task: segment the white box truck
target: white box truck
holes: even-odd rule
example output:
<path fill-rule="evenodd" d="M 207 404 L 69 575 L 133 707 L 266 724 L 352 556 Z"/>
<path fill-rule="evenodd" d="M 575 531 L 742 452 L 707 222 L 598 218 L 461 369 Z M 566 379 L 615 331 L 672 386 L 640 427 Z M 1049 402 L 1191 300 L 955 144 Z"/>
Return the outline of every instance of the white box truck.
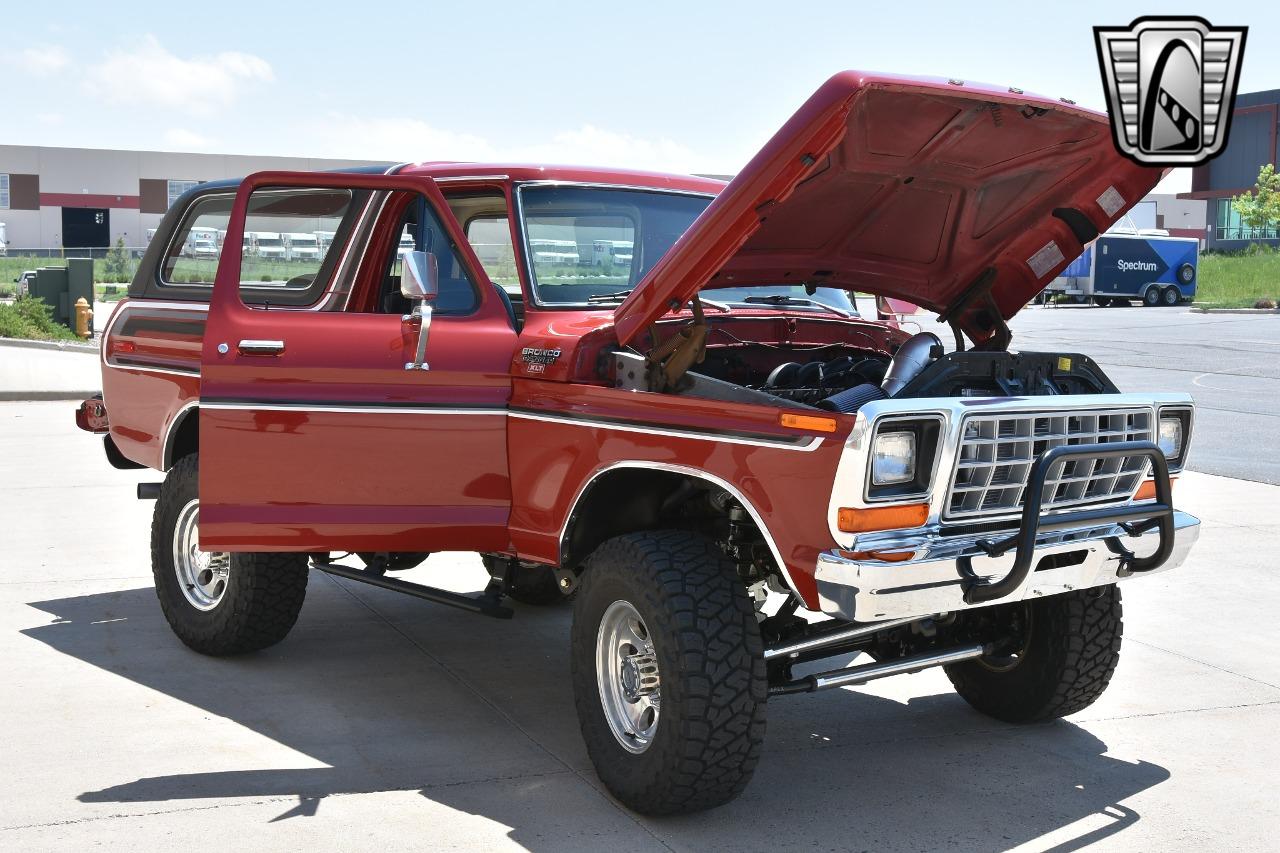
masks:
<path fill-rule="evenodd" d="M 306 261 L 315 262 L 319 260 L 321 253 L 315 233 L 291 232 L 282 235 L 286 252 L 285 259 L 291 261 Z"/>

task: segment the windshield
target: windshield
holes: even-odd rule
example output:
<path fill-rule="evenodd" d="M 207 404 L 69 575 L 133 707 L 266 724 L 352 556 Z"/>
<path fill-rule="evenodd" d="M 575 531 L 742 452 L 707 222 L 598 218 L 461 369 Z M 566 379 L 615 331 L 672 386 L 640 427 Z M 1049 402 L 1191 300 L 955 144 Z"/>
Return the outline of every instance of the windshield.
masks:
<path fill-rule="evenodd" d="M 537 302 L 546 305 L 585 305 L 589 299 L 632 289 L 712 200 L 707 196 L 625 189 L 546 185 L 521 187 L 520 196 L 525 240 Z"/>
<path fill-rule="evenodd" d="M 640 281 L 712 200 L 709 196 L 627 189 L 545 185 L 521 187 L 520 196 L 526 246 L 537 300 L 542 305 L 586 305 L 593 301 L 597 307 L 612 308 Z M 856 314 L 856 308 L 848 291 L 819 286 L 811 296 L 801 284 L 707 289 L 701 294 L 708 300 L 743 308 L 766 309 L 773 305 L 792 311 L 829 312 L 825 305 L 841 313 Z"/>
<path fill-rule="evenodd" d="M 708 300 L 741 307 L 766 308 L 771 304 L 784 306 L 789 310 L 803 311 L 808 310 L 823 311 L 822 305 L 826 305 L 848 314 L 857 314 L 857 309 L 849 292 L 841 289 L 828 287 L 815 287 L 813 295 L 809 295 L 803 285 L 778 285 L 707 289 L 699 294 Z"/>

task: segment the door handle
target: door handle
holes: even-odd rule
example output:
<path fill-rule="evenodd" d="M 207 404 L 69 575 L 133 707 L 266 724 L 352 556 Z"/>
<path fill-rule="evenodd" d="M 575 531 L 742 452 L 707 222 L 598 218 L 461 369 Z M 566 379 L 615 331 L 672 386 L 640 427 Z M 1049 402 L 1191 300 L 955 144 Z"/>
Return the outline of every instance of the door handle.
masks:
<path fill-rule="evenodd" d="M 285 341 L 277 340 L 241 340 L 238 345 L 238 351 L 245 355 L 277 355 L 283 353 L 285 349 Z"/>

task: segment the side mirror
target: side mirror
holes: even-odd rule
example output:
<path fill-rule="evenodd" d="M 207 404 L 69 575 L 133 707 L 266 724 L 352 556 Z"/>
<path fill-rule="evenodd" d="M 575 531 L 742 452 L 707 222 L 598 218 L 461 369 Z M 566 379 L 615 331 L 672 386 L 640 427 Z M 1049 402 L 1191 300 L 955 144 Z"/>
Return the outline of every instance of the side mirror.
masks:
<path fill-rule="evenodd" d="M 411 251 L 402 255 L 401 294 L 407 299 L 414 302 L 432 302 L 437 297 L 439 290 L 438 266 L 436 256 L 431 252 Z"/>

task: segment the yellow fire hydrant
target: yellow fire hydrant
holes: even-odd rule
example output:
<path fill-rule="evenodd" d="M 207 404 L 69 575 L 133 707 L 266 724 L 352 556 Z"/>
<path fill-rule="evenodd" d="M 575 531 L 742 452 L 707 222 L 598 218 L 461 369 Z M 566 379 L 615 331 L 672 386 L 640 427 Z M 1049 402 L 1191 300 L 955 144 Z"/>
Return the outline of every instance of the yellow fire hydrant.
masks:
<path fill-rule="evenodd" d="M 79 337 L 87 339 L 92 335 L 90 328 L 90 322 L 93 315 L 93 311 L 84 297 L 79 297 L 75 304 L 75 332 Z"/>

